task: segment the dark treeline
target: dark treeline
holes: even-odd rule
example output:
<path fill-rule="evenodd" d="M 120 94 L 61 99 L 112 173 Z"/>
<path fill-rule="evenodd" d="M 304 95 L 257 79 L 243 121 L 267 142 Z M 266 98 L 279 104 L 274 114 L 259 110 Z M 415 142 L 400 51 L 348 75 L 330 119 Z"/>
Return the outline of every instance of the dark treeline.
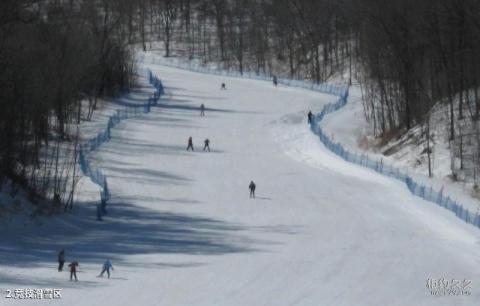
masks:
<path fill-rule="evenodd" d="M 341 2 L 332 0 L 315 1 L 295 0 L 195 0 L 165 1 L 147 1 L 148 5 L 142 6 L 149 12 L 142 15 L 153 14 L 145 25 L 146 35 L 142 35 L 142 40 L 145 50 L 148 44 L 145 40 L 160 40 L 164 42 L 165 56 L 170 56 L 173 48 L 176 54 L 192 58 L 200 57 L 207 61 L 220 62 L 224 68 L 234 68 L 241 72 L 248 70 L 265 73 L 280 73 L 293 78 L 306 77 L 316 82 L 324 81 L 343 66 L 351 48 L 349 25 L 345 21 L 345 10 Z"/>
<path fill-rule="evenodd" d="M 362 18 L 357 44 L 362 65 L 366 115 L 374 124 L 376 133 L 381 136 L 393 132 L 397 133 L 410 128 L 417 124 L 424 124 L 427 146 L 426 150 L 430 166 L 430 161 L 432 130 L 430 126 L 430 119 L 438 109 L 443 112 L 444 123 L 447 125 L 450 144 L 452 173 L 455 177 L 461 175 L 468 180 L 472 179 L 477 184 L 480 167 L 480 131 L 479 127 L 480 111 L 479 89 L 480 65 L 479 59 L 480 51 L 480 2 L 475 0 L 433 0 L 419 1 L 407 0 L 388 2 L 376 0 L 363 0 L 363 5 L 357 6 L 357 11 Z M 434 174 L 429 166 L 430 175 Z M 445 104 L 445 107 L 434 107 Z"/>
<path fill-rule="evenodd" d="M 363 0 L 367 5 L 361 6 L 360 11 L 364 18 L 360 32 L 359 47 L 367 78 L 373 95 L 370 99 L 372 103 L 370 113 L 378 124 L 378 132 L 383 133 L 390 129 L 398 127 L 410 128 L 414 124 L 422 121 L 434 103 L 441 101 L 447 102 L 451 106 L 450 121 L 450 138 L 454 140 L 455 110 L 459 119 L 469 115 L 472 119 L 478 120 L 480 109 L 477 93 L 480 68 L 478 57 L 480 53 L 480 2 L 473 0 L 457 1 L 449 0 L 433 1 L 435 0 L 419 1 L 407 0 L 388 2 L 373 0 Z"/>
<path fill-rule="evenodd" d="M 11 180 L 13 193 L 21 186 L 28 190 L 32 199 L 51 197 L 57 207 L 72 207 L 74 190 L 78 174 L 76 165 L 78 141 L 78 132 L 75 126 L 82 120 L 88 120 L 96 106 L 97 98 L 116 95 L 128 90 L 132 83 L 133 67 L 133 54 L 127 43 L 126 28 L 122 26 L 124 13 L 122 5 L 124 1 L 104 0 L 58 1 L 4 0 L 0 3 L 0 184 L 6 176 Z"/>

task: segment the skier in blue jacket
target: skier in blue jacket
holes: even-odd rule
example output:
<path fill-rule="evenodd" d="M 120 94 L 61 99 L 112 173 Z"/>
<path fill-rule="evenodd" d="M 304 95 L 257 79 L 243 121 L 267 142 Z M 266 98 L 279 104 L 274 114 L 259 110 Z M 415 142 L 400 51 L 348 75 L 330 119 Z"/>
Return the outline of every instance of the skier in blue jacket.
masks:
<path fill-rule="evenodd" d="M 109 279 L 110 277 L 110 269 L 114 270 L 113 266 L 110 260 L 108 258 L 103 265 L 103 269 L 101 273 L 100 272 L 99 277 L 103 277 L 103 275 L 106 271 Z"/>

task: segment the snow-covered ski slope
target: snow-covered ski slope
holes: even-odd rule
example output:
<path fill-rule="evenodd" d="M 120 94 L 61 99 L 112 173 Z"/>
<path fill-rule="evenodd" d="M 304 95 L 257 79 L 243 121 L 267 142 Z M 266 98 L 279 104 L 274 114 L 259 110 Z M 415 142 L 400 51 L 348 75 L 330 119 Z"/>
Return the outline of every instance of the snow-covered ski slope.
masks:
<path fill-rule="evenodd" d="M 160 105 L 149 114 L 125 121 L 112 132 L 112 140 L 91 155 L 92 162 L 98 163 L 108 177 L 112 198 L 109 205 L 109 213 L 104 222 L 96 222 L 93 209 L 85 208 L 76 216 L 56 220 L 53 225 L 31 226 L 0 233 L 0 286 L 1 290 L 21 288 L 63 288 L 61 299 L 35 302 L 6 299 L 2 296 L 0 305 L 64 305 L 75 306 L 110 305 L 370 305 L 478 305 L 480 298 L 480 231 L 458 219 L 449 212 L 411 195 L 403 184 L 360 167 L 345 162 L 328 151 L 311 132 L 306 122 L 307 110 L 318 111 L 326 103 L 334 101 L 335 97 L 293 88 L 278 87 L 266 82 L 206 75 L 150 64 L 149 68 L 162 79 L 167 93 Z M 426 286 L 427 279 L 472 280 L 468 296 L 433 296 Z M 67 250 L 67 260 L 79 260 L 78 282 L 68 282 L 68 272 L 56 272 L 56 252 L 63 247 Z M 111 258 L 115 269 L 110 279 L 96 277 L 105 258 Z M 257 199 L 249 199 L 248 184 L 253 179 L 257 185 Z M 189 135 L 193 137 L 196 152 L 185 152 Z M 210 138 L 211 152 L 202 152 L 204 138 Z M 201 117 L 199 108 L 202 103 L 207 107 L 205 117 Z M 227 90 L 219 90 L 222 82 L 226 82 Z"/>

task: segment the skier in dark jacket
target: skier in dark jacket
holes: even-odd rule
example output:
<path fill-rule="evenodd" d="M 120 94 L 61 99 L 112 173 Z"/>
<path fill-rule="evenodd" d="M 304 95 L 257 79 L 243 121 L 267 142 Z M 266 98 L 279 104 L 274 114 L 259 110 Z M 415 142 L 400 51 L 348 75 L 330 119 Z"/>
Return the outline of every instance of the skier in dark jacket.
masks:
<path fill-rule="evenodd" d="M 65 262 L 65 250 L 63 249 L 59 252 L 58 257 L 58 264 L 59 262 L 58 270 L 59 272 L 63 271 L 63 267 Z"/>
<path fill-rule="evenodd" d="M 193 144 L 193 140 L 191 136 L 190 136 L 188 140 L 188 144 L 187 149 L 188 152 L 190 148 L 193 152 L 194 151 Z"/>
<path fill-rule="evenodd" d="M 73 276 L 75 277 L 75 281 L 78 281 L 76 273 L 76 269 L 78 265 L 79 266 L 78 262 L 74 261 L 72 262 L 68 265 L 70 268 L 70 281 L 72 281 Z"/>
<path fill-rule="evenodd" d="M 202 103 L 200 107 L 201 112 L 200 113 L 201 116 L 205 116 L 205 107 L 203 103 Z"/>
<path fill-rule="evenodd" d="M 221 89 L 224 90 L 226 90 L 226 84 L 224 83 L 221 84 Z"/>
<path fill-rule="evenodd" d="M 203 151 L 206 151 L 208 148 L 209 153 L 210 152 L 210 148 L 209 146 L 210 140 L 207 138 L 206 140 L 205 138 Z"/>
<path fill-rule="evenodd" d="M 308 124 L 311 124 L 313 121 L 313 115 L 311 111 L 309 111 L 307 116 L 308 118 Z"/>
<path fill-rule="evenodd" d="M 273 76 L 273 83 L 276 87 L 278 85 L 278 81 L 277 76 Z"/>
<path fill-rule="evenodd" d="M 110 277 L 110 269 L 114 270 L 113 266 L 110 260 L 108 258 L 103 265 L 103 267 L 102 271 L 99 275 L 99 277 L 103 277 L 103 275 L 106 271 L 109 279 Z"/>
<path fill-rule="evenodd" d="M 255 192 L 256 186 L 254 182 L 252 180 L 249 185 L 250 193 L 250 198 L 255 198 Z"/>

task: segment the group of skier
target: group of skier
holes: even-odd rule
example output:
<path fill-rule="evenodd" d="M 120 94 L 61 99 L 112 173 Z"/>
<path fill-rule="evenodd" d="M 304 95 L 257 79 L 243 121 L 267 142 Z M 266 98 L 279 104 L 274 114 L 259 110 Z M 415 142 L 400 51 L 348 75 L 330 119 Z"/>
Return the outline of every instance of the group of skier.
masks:
<path fill-rule="evenodd" d="M 256 184 L 252 181 L 251 181 L 248 187 L 250 191 L 250 198 L 255 198 L 255 194 Z M 189 136 L 186 150 L 189 151 L 194 151 L 193 138 L 192 136 Z M 207 137 L 204 141 L 204 144 L 203 151 L 207 151 L 207 149 L 210 153 L 210 141 Z M 205 116 L 205 105 L 202 103 L 200 106 L 200 115 L 201 117 Z M 222 90 L 226 90 L 226 85 L 225 83 L 221 83 L 221 85 L 220 89 Z M 275 87 L 278 84 L 276 76 L 274 76 L 273 80 Z"/>
<path fill-rule="evenodd" d="M 187 149 L 186 149 L 187 151 L 191 150 L 194 151 L 193 143 L 193 139 L 191 135 L 188 139 Z M 204 146 L 203 151 L 207 151 L 207 149 L 210 153 L 210 148 L 209 143 L 210 145 L 210 141 L 207 137 L 204 141 Z"/>
<path fill-rule="evenodd" d="M 72 280 L 78 281 L 77 274 L 76 274 L 79 264 L 77 261 L 73 261 L 68 265 L 70 273 L 70 281 L 74 281 Z M 101 273 L 96 277 L 103 277 L 104 273 L 107 273 L 108 278 L 110 278 L 110 270 L 114 270 L 113 266 L 109 258 L 103 264 Z M 58 271 L 62 273 L 65 262 L 65 251 L 63 248 L 58 254 Z M 250 198 L 255 198 L 256 185 L 252 179 L 248 187 L 250 191 Z M 192 135 L 188 139 L 187 151 L 191 150 L 194 151 L 193 140 Z M 210 153 L 210 141 L 207 137 L 204 141 L 204 146 L 203 151 L 209 150 Z M 309 124 L 313 123 L 313 115 L 310 110 L 307 115 L 308 123 Z M 205 116 L 205 105 L 202 103 L 200 107 L 200 116 Z M 273 77 L 273 82 L 276 87 L 279 84 L 276 76 Z M 225 82 L 221 84 L 221 89 L 226 90 Z"/>
<path fill-rule="evenodd" d="M 194 151 L 193 140 L 192 136 L 191 135 L 188 139 L 187 149 L 186 149 L 187 151 L 191 150 Z M 209 148 L 210 141 L 207 137 L 204 141 L 204 146 L 203 151 L 207 151 L 207 149 L 210 153 L 210 146 Z M 200 106 L 200 115 L 201 117 L 205 116 L 205 105 L 202 103 Z M 222 83 L 222 90 L 224 86 L 224 83 Z"/>
<path fill-rule="evenodd" d="M 67 266 L 69 267 L 70 275 L 70 281 L 74 281 L 72 280 L 78 281 L 77 274 L 76 275 L 78 265 L 80 264 L 76 261 L 73 261 Z M 101 272 L 97 277 L 104 277 L 102 276 L 106 271 L 109 279 L 110 277 L 110 270 L 114 270 L 113 266 L 109 258 L 104 263 L 102 267 L 102 271 Z M 62 273 L 65 262 L 65 251 L 63 248 L 58 254 L 58 271 Z"/>

